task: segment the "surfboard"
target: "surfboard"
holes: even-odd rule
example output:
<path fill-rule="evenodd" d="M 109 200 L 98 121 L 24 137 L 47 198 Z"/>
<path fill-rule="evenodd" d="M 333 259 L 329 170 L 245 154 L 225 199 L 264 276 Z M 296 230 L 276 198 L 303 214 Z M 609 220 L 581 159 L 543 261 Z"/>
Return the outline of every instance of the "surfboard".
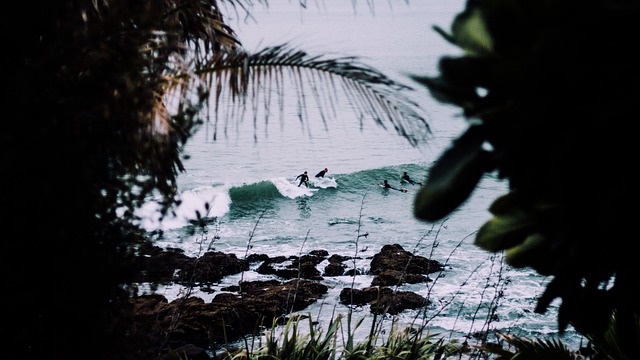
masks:
<path fill-rule="evenodd" d="M 387 188 L 382 184 L 376 184 L 379 186 L 384 189 L 390 189 L 399 191 L 404 192 L 408 192 L 408 189 L 404 188 L 399 189 L 395 188 Z"/>

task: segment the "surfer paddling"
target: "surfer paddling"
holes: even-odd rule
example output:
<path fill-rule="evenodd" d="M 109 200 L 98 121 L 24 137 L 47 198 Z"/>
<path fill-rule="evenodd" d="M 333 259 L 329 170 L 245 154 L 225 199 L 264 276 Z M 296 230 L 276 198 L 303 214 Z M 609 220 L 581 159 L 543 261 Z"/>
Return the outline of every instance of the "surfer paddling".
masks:
<path fill-rule="evenodd" d="M 418 185 L 422 186 L 424 184 L 421 182 L 417 182 L 410 178 L 406 171 L 405 171 L 401 177 L 402 180 L 404 180 L 409 183 L 413 185 L 419 184 Z"/>
<path fill-rule="evenodd" d="M 384 180 L 383 184 L 378 184 L 382 187 L 386 189 L 391 189 L 403 192 L 407 192 L 408 190 L 405 188 L 398 189 L 398 188 L 393 187 L 389 184 L 387 180 Z"/>

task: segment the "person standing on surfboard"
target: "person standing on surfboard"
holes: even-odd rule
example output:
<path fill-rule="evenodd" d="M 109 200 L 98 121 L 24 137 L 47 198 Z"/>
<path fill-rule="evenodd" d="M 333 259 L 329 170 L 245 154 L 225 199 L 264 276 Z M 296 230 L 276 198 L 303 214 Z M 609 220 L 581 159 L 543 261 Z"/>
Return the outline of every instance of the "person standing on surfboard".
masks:
<path fill-rule="evenodd" d="M 328 171 L 327 167 L 326 169 L 325 167 L 324 170 L 322 170 L 315 175 L 316 178 L 324 178 L 324 176 Z"/>
<path fill-rule="evenodd" d="M 297 176 L 296 179 L 296 180 L 300 178 L 300 182 L 298 186 L 299 187 L 304 183 L 307 188 L 310 186 L 308 184 L 309 178 L 307 174 L 307 171 L 304 171 L 304 173 Z"/>

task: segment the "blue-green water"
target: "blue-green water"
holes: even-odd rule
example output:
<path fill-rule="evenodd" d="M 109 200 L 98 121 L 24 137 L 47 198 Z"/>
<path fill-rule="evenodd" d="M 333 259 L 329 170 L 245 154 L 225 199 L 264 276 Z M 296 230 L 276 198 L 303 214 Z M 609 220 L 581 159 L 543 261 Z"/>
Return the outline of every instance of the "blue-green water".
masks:
<path fill-rule="evenodd" d="M 399 317 L 407 322 L 415 318 L 428 319 L 432 331 L 458 337 L 484 328 L 489 307 L 498 299 L 497 319 L 490 323 L 490 328 L 527 336 L 540 337 L 557 336 L 555 306 L 544 316 L 532 312 L 547 280 L 531 271 L 513 269 L 501 263 L 501 257 L 482 251 L 473 245 L 474 232 L 490 217 L 487 208 L 493 200 L 505 192 L 506 184 L 488 175 L 465 204 L 441 222 L 432 224 L 419 221 L 413 217 L 413 200 L 420 187 L 401 182 L 400 175 L 405 171 L 418 182 L 428 177 L 429 167 L 446 147 L 466 126 L 457 109 L 437 103 L 418 85 L 410 82 L 407 74 L 435 75 L 438 57 L 457 52 L 430 28 L 435 23 L 447 29 L 455 13 L 462 9 L 463 1 L 431 0 L 409 3 L 379 1 L 373 15 L 363 1 L 355 14 L 350 1 L 333 1 L 320 2 L 327 7 L 309 6 L 304 12 L 289 2 L 272 3 L 268 11 L 257 9 L 253 11 L 257 23 L 231 22 L 247 49 L 288 42 L 312 52 L 358 56 L 389 76 L 415 88 L 411 96 L 419 105 L 431 128 L 431 136 L 418 147 L 412 147 L 404 138 L 365 119 L 362 124 L 347 103 L 324 123 L 317 103 L 309 101 L 305 110 L 309 121 L 300 122 L 295 101 L 284 103 L 281 116 L 279 106 L 273 106 L 269 126 L 265 125 L 263 112 L 254 124 L 252 117 L 226 123 L 226 137 L 220 123 L 206 123 L 184 150 L 191 157 L 185 161 L 186 172 L 178 178 L 183 204 L 176 210 L 176 216 L 160 224 L 155 221 L 151 205 L 143 209 L 147 217 L 143 225 L 151 231 L 161 228 L 165 231 L 157 245 L 183 249 L 188 255 L 197 256 L 208 249 L 237 254 L 299 255 L 315 249 L 325 249 L 331 254 L 358 255 L 357 268 L 367 271 L 369 258 L 387 244 L 400 244 L 407 250 L 448 264 L 443 274 L 431 274 L 432 283 L 405 286 L 402 290 L 414 291 L 431 299 L 434 303 L 424 312 L 409 311 Z M 329 321 L 335 305 L 337 312 L 347 313 L 347 308 L 336 303 L 340 289 L 351 286 L 353 277 L 326 278 L 330 291 L 323 301 L 305 310 L 321 321 Z M 208 233 L 202 234 L 191 222 L 196 211 L 208 218 Z M 296 185 L 295 176 L 308 170 L 313 191 Z M 378 186 L 385 178 L 394 186 L 408 188 L 406 193 L 383 189 Z M 563 340 L 576 348 L 580 339 L 570 328 Z M 355 279 L 355 287 L 368 286 L 372 278 L 365 274 Z M 161 289 L 170 298 L 178 296 L 179 288 Z M 324 179 L 315 179 L 313 175 L 326 167 L 330 169 Z M 231 277 L 218 284 L 220 288 L 238 281 L 238 277 Z M 243 280 L 260 279 L 257 273 L 243 273 Z M 369 317 L 368 309 L 360 309 L 356 317 Z M 207 300 L 218 294 L 195 293 Z M 213 141 L 214 129 L 222 133 Z M 365 336 L 369 327 L 362 325 Z M 296 98 L 295 92 L 286 99 Z"/>

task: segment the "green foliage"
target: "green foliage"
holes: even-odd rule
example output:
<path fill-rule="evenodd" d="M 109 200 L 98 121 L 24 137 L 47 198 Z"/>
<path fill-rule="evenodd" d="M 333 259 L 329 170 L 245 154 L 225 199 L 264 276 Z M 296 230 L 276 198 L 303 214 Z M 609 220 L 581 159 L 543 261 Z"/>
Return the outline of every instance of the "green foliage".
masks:
<path fill-rule="evenodd" d="M 301 337 L 299 330 L 299 323 L 303 318 L 302 316 L 293 317 L 288 320 L 280 337 L 278 338 L 274 335 L 275 327 L 274 325 L 266 335 L 266 344 L 254 354 L 255 359 L 269 358 L 288 359 L 315 359 L 320 360 L 334 358 L 336 349 L 335 345 L 337 328 L 340 322 L 340 317 L 331 321 L 325 334 L 314 325 L 310 316 L 308 317 L 309 333 Z"/>
<path fill-rule="evenodd" d="M 463 56 L 441 58 L 438 77 L 415 76 L 415 80 L 425 85 L 436 99 L 460 107 L 471 124 L 431 168 L 428 181 L 416 198 L 415 213 L 418 218 L 436 222 L 464 203 L 484 176 L 494 175 L 509 182 L 509 193 L 495 200 L 489 210 L 493 217 L 477 233 L 476 244 L 487 251 L 506 251 L 506 261 L 514 267 L 531 267 L 541 274 L 552 278 L 536 307 L 537 312 L 544 313 L 554 299 L 561 299 L 558 320 L 560 332 L 570 325 L 596 342 L 601 342 L 614 314 L 620 348 L 631 358 L 640 356 L 636 317 L 640 312 L 640 281 L 633 251 L 624 250 L 632 241 L 635 217 L 629 209 L 638 198 L 638 189 L 631 176 L 637 136 L 632 127 L 637 115 L 635 100 L 640 94 L 640 69 L 627 55 L 636 36 L 636 20 L 640 14 L 640 5 L 637 1 L 511 0 L 467 1 L 466 9 L 454 18 L 450 33 L 436 28 L 446 39 L 464 50 Z"/>
<path fill-rule="evenodd" d="M 446 348 L 443 339 L 434 340 L 435 335 L 427 333 L 423 334 L 424 329 L 418 330 L 407 328 L 401 331 L 394 326 L 385 341 L 374 349 L 374 358 L 379 359 L 431 359 L 436 358 L 446 352 Z M 454 345 L 452 343 L 447 345 Z"/>
<path fill-rule="evenodd" d="M 340 315 L 330 320 L 326 333 L 317 327 L 309 317 L 295 316 L 289 317 L 280 333 L 276 334 L 277 328 L 275 323 L 265 333 L 264 344 L 254 351 L 244 349 L 230 355 L 230 359 L 246 359 L 250 360 L 269 359 L 310 359 L 323 360 L 334 359 L 351 360 L 402 359 L 406 360 L 415 359 L 435 359 L 444 354 L 449 355 L 454 353 L 458 350 L 454 343 L 445 344 L 442 339 L 434 341 L 435 335 L 425 334 L 422 330 L 408 329 L 400 330 L 393 326 L 383 344 L 375 344 L 382 336 L 377 333 L 371 335 L 367 338 L 354 343 L 349 347 L 339 347 L 338 337 L 353 339 L 353 332 L 339 335 L 339 330 L 342 326 L 343 317 Z M 308 318 L 308 328 L 300 329 L 300 320 Z"/>
<path fill-rule="evenodd" d="M 633 319 L 625 319 L 630 320 L 635 323 L 635 328 L 634 333 L 628 334 L 621 334 L 618 332 L 624 329 L 617 325 L 618 317 L 615 313 L 611 322 L 605 332 L 603 338 L 593 344 L 593 349 L 596 354 L 600 355 L 604 359 L 631 360 L 635 358 L 634 354 L 630 354 L 623 346 L 625 345 L 619 340 L 625 335 L 631 338 L 640 338 L 640 320 L 637 316 Z"/>
<path fill-rule="evenodd" d="M 534 360 L 538 359 L 553 360 L 575 360 L 584 359 L 583 356 L 572 351 L 559 340 L 545 340 L 537 339 L 531 340 L 529 339 L 503 334 L 499 336 L 511 346 L 515 347 L 515 351 L 511 351 L 500 349 L 495 349 L 487 346 L 481 348 L 489 353 L 497 354 L 504 358 L 522 360 Z"/>

